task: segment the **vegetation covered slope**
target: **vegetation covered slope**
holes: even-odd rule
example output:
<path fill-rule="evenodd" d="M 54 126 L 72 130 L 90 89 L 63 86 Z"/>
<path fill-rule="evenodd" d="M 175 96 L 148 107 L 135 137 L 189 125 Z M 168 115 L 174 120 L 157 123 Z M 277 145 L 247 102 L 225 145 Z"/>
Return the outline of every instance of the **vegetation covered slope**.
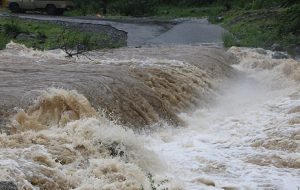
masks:
<path fill-rule="evenodd" d="M 256 7 L 250 6 L 242 8 L 241 7 L 233 8 L 230 10 L 221 12 L 215 15 L 210 15 L 210 21 L 220 23 L 232 33 L 224 35 L 224 42 L 225 46 L 231 46 L 262 47 L 268 49 L 287 51 L 291 54 L 300 54 L 299 50 L 300 44 L 300 3 L 282 4 L 271 3 L 267 6 L 265 5 Z"/>

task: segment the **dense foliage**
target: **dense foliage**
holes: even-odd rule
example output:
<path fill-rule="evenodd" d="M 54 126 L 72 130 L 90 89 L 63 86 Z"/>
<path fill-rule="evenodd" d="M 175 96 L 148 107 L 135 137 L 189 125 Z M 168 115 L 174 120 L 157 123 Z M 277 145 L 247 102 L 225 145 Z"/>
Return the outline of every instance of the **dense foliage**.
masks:
<path fill-rule="evenodd" d="M 151 15 L 155 15 L 161 7 L 172 6 L 180 8 L 185 7 L 199 8 L 204 7 L 210 6 L 215 7 L 223 7 L 222 10 L 228 11 L 232 9 L 255 10 L 266 8 L 285 7 L 291 6 L 295 4 L 299 3 L 299 0 L 84 0 L 86 1 L 78 0 L 73 0 L 76 6 L 75 14 L 85 15 L 89 14 L 102 13 L 106 13 L 107 10 L 109 14 L 129 15 L 132 16 Z"/>
<path fill-rule="evenodd" d="M 156 7 L 158 2 L 157 0 L 113 0 L 115 1 L 111 1 L 108 5 L 108 9 L 110 13 L 115 13 L 128 16 L 129 15 L 135 16 L 148 15 L 154 13 Z"/>
<path fill-rule="evenodd" d="M 73 1 L 75 5 L 75 10 L 76 14 L 83 15 L 87 15 L 93 13 L 102 13 L 106 11 L 106 1 L 104 0 L 73 0 Z"/>

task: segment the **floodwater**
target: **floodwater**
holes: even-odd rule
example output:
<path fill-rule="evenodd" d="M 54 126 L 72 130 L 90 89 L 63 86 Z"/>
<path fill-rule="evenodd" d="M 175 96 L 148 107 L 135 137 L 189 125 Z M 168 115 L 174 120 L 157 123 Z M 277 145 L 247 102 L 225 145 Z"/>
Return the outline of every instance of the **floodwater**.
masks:
<path fill-rule="evenodd" d="M 218 47 L 210 47 L 183 45 L 176 45 L 142 48 L 126 48 L 101 52 L 92 52 L 88 55 L 70 59 L 64 57 L 63 52 L 58 50 L 43 52 L 32 50 L 20 45 L 11 43 L 6 50 L 0 51 L 0 84 L 1 102 L 0 113 L 2 133 L 0 140 L 0 181 L 12 181 L 21 189 L 125 189 L 185 189 L 189 190 L 210 189 L 296 189 L 300 184 L 300 146 L 300 63 L 291 59 L 276 60 L 271 58 L 272 52 L 259 49 L 239 48 L 233 47 L 226 51 Z"/>
<path fill-rule="evenodd" d="M 212 105 L 208 108 L 201 108 L 190 114 L 182 113 L 181 117 L 188 123 L 189 128 L 164 131 L 156 135 L 154 141 L 150 140 L 154 145 L 154 150 L 167 162 L 173 177 L 184 182 L 187 189 L 297 189 L 300 182 L 300 143 L 299 138 L 300 128 L 299 63 L 290 60 L 276 61 L 272 60 L 266 55 L 259 55 L 255 50 L 235 48 L 228 50 L 241 57 L 241 62 L 233 67 L 242 73 L 238 79 L 229 80 Z"/>

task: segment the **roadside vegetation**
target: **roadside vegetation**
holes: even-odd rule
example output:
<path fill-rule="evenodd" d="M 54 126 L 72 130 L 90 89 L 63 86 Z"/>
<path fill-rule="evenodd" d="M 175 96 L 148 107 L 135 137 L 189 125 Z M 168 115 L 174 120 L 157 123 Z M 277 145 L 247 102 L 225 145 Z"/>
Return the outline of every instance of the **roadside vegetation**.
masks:
<path fill-rule="evenodd" d="M 77 29 L 74 27 L 67 27 L 62 24 L 56 24 L 47 22 L 18 19 L 19 18 L 0 18 L 0 49 L 4 49 L 7 43 L 12 41 L 26 45 L 27 47 L 31 47 L 35 49 L 45 50 L 61 48 L 64 49 L 76 49 L 80 48 L 88 51 L 91 50 L 106 48 L 113 48 L 122 46 L 126 42 L 121 40 L 117 41 L 113 40 L 109 34 L 89 31 L 84 31 Z"/>

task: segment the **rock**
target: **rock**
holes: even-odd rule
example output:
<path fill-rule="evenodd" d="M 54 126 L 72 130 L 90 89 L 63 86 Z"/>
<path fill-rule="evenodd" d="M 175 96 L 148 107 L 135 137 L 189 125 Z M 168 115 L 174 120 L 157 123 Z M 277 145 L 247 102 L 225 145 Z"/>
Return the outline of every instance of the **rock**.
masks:
<path fill-rule="evenodd" d="M 281 51 L 282 49 L 283 48 L 279 45 L 281 44 L 275 43 L 271 46 L 271 50 L 274 51 Z"/>
<path fill-rule="evenodd" d="M 300 54 L 300 46 L 296 46 L 294 49 L 297 54 Z"/>
<path fill-rule="evenodd" d="M 300 60 L 300 46 L 296 46 L 294 49 L 295 54 L 295 58 Z"/>
<path fill-rule="evenodd" d="M 16 38 L 16 39 L 21 40 L 32 40 L 36 39 L 39 40 L 39 43 L 45 43 L 47 37 L 43 34 L 39 33 L 31 33 L 29 34 L 25 33 L 21 33 L 17 35 Z"/>
<path fill-rule="evenodd" d="M 28 36 L 32 38 L 38 38 L 38 34 L 32 33 L 31 32 Z"/>
<path fill-rule="evenodd" d="M 32 39 L 32 38 L 29 34 L 23 33 L 21 33 L 17 35 L 16 38 L 16 39 L 21 40 L 25 40 Z"/>
<path fill-rule="evenodd" d="M 275 59 L 286 59 L 289 57 L 283 53 L 279 52 L 275 52 L 272 54 L 272 58 Z"/>
<path fill-rule="evenodd" d="M 6 181 L 1 181 L 0 184 L 0 190 L 18 190 L 17 186 L 12 182 Z"/>
<path fill-rule="evenodd" d="M 265 49 L 261 48 L 256 48 L 255 51 L 260 54 L 266 55 L 267 53 L 267 51 Z"/>

